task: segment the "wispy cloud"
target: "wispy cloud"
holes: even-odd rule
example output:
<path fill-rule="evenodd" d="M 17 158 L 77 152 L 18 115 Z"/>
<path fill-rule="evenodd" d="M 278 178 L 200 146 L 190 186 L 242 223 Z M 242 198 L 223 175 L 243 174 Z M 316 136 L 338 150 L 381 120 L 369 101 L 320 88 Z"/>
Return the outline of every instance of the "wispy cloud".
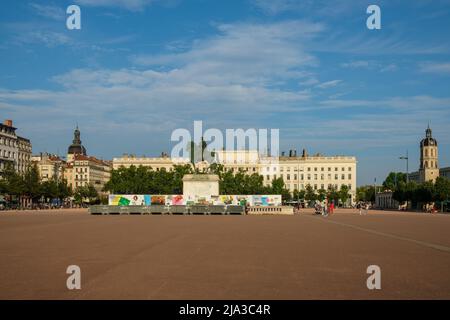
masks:
<path fill-rule="evenodd" d="M 125 9 L 131 11 L 141 11 L 145 9 L 145 7 L 149 6 L 156 3 L 166 6 L 170 7 L 175 5 L 180 1 L 176 0 L 75 0 L 75 2 L 81 5 L 101 7 L 116 7 Z"/>
<path fill-rule="evenodd" d="M 328 81 L 318 84 L 316 87 L 320 89 L 326 89 L 334 87 L 342 83 L 342 80 L 330 80 L 332 81 Z"/>
<path fill-rule="evenodd" d="M 44 17 L 59 21 L 63 21 L 65 18 L 65 12 L 62 6 L 49 5 L 45 5 L 37 3 L 30 3 L 30 7 L 34 13 Z"/>
<path fill-rule="evenodd" d="M 348 62 L 342 63 L 339 65 L 343 68 L 354 69 L 358 69 L 377 70 L 381 72 L 396 71 L 398 68 L 397 64 L 393 63 L 390 63 L 386 64 L 378 61 L 370 60 L 355 60 Z"/>
<path fill-rule="evenodd" d="M 220 35 L 207 39 L 195 41 L 189 50 L 178 53 L 171 53 L 159 55 L 136 55 L 130 58 L 136 65 L 151 66 L 162 66 L 174 68 L 173 74 L 207 84 L 227 84 L 234 83 L 259 85 L 274 84 L 276 80 L 299 79 L 304 78 L 307 74 L 303 68 L 317 65 L 317 59 L 306 51 L 305 41 L 323 31 L 324 27 L 320 24 L 310 23 L 299 21 L 285 21 L 280 23 L 266 24 L 225 24 L 217 26 Z"/>
<path fill-rule="evenodd" d="M 310 15 L 331 17 L 332 16 L 341 16 L 346 13 L 347 14 L 364 7 L 367 1 L 363 0 L 351 0 L 353 1 L 341 0 L 330 1 L 324 0 L 301 0 L 303 1 L 295 0 L 252 0 L 253 5 L 265 13 L 271 15 L 275 15 L 287 12 L 305 12 Z"/>
<path fill-rule="evenodd" d="M 443 74 L 450 74 L 450 62 L 425 62 L 427 63 L 423 63 L 419 64 L 419 70 L 422 72 L 426 73 Z"/>

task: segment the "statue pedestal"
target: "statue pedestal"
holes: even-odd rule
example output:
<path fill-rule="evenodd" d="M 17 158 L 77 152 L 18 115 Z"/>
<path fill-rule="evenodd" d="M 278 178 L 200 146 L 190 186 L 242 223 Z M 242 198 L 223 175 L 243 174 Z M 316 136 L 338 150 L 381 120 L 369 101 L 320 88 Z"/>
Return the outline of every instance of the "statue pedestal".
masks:
<path fill-rule="evenodd" d="M 212 196 L 219 196 L 219 179 L 218 175 L 212 174 L 188 174 L 183 177 L 183 197 L 203 197 L 208 198 Z"/>

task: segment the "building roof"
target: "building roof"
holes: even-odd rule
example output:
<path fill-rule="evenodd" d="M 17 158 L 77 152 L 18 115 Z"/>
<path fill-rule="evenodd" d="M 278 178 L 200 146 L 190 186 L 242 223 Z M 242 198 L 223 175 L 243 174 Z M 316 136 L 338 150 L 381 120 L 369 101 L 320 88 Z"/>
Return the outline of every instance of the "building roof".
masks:
<path fill-rule="evenodd" d="M 67 154 L 76 154 L 87 155 L 87 153 L 86 149 L 82 144 L 80 137 L 80 131 L 77 126 L 74 132 L 74 136 L 73 143 L 69 146 Z"/>
<path fill-rule="evenodd" d="M 420 144 L 422 147 L 425 146 L 437 146 L 437 141 L 432 136 L 432 131 L 430 127 L 428 125 L 428 127 L 425 132 L 426 132 L 426 134 L 425 138 L 421 140 Z"/>
<path fill-rule="evenodd" d="M 111 165 L 110 161 L 107 161 L 96 158 L 96 157 L 79 154 L 75 154 L 73 160 L 76 161 L 88 161 L 95 162 L 95 163 L 107 166 L 111 166 Z"/>
<path fill-rule="evenodd" d="M 18 139 L 26 142 L 31 143 L 30 139 L 25 138 L 20 136 L 17 136 Z"/>

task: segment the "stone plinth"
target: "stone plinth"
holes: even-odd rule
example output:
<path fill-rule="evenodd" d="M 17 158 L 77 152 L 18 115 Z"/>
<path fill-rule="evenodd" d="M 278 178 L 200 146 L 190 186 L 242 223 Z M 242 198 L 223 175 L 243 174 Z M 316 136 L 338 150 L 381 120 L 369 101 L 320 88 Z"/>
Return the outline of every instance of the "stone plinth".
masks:
<path fill-rule="evenodd" d="M 204 197 L 219 196 L 219 179 L 218 175 L 212 174 L 188 174 L 183 177 L 183 197 Z"/>

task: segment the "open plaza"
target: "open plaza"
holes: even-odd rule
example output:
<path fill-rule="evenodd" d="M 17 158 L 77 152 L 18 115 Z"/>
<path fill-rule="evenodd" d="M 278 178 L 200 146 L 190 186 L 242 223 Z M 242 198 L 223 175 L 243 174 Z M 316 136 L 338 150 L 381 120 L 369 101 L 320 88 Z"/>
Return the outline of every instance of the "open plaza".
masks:
<path fill-rule="evenodd" d="M 450 219 L 450 215 L 371 210 L 361 216 L 356 209 L 337 209 L 335 214 L 324 217 L 314 214 L 313 209 L 304 209 L 294 215 L 219 215 L 215 216 L 173 215 L 90 215 L 86 209 L 63 209 L 59 210 L 9 211 L 0 213 L 0 299 L 450 299 Z M 81 271 L 81 290 L 69 290 L 65 284 L 69 275 L 65 272 L 70 265 L 78 265 Z M 381 290 L 368 290 L 366 283 L 368 276 L 367 267 L 375 264 L 381 269 Z"/>

